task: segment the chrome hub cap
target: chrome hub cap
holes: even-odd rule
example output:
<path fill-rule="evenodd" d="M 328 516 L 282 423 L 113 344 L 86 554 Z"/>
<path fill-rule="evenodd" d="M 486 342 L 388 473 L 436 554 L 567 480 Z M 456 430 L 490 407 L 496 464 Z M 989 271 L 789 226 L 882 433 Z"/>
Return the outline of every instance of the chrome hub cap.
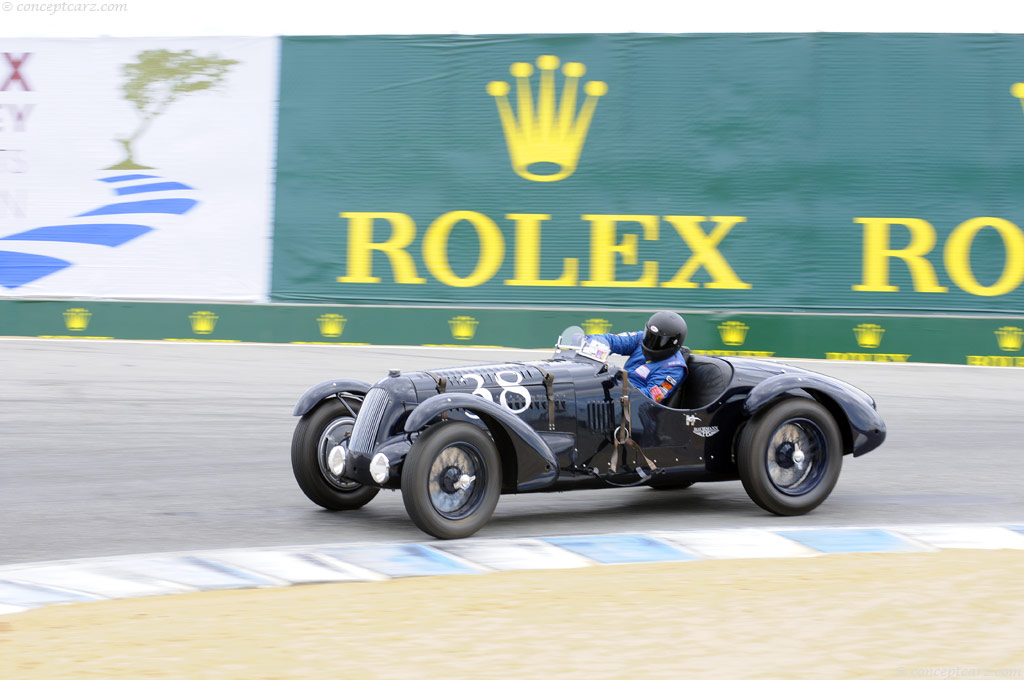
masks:
<path fill-rule="evenodd" d="M 824 475 L 827 451 L 825 436 L 816 423 L 806 418 L 796 418 L 785 422 L 776 429 L 769 442 L 766 453 L 766 466 L 770 482 L 780 491 L 788 495 L 801 495 L 813 490 Z"/>
<path fill-rule="evenodd" d="M 448 494 L 454 494 L 460 491 L 468 490 L 477 477 L 463 473 L 458 467 L 449 467 L 443 472 L 440 484 L 442 490 Z"/>

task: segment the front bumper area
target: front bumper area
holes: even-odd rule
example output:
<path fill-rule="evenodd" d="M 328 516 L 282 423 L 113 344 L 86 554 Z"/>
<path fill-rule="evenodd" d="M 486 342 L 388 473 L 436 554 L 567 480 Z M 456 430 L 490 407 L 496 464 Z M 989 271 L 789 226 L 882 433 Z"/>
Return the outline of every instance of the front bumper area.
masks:
<path fill-rule="evenodd" d="M 371 452 L 350 451 L 346 462 L 345 479 L 350 479 L 366 486 L 395 489 L 400 488 L 401 470 L 404 460 L 413 442 L 407 434 L 384 441 Z M 373 478 L 370 471 L 370 466 L 373 459 L 378 454 L 382 454 L 388 459 L 388 477 L 383 483 L 377 483 Z"/>

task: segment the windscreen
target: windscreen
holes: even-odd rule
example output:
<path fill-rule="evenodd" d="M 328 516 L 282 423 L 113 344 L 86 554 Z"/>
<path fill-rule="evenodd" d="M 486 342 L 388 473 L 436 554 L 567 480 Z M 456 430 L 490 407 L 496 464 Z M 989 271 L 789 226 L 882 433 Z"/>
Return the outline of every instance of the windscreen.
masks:
<path fill-rule="evenodd" d="M 583 346 L 586 335 L 582 328 L 578 326 L 570 326 L 561 333 L 556 344 L 556 349 L 578 350 Z"/>

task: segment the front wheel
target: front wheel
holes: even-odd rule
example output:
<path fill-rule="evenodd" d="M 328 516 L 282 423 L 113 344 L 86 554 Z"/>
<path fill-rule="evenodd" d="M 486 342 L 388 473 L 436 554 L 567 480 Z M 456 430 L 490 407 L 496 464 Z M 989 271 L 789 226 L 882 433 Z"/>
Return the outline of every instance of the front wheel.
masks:
<path fill-rule="evenodd" d="M 822 503 L 828 496 L 837 482 L 842 465 L 842 448 L 839 430 L 831 414 L 820 403 L 804 398 L 790 398 L 753 417 L 744 427 L 737 444 L 737 460 L 741 481 L 750 498 L 763 509 L 779 515 L 789 516 L 807 513 Z"/>
<path fill-rule="evenodd" d="M 486 432 L 469 423 L 449 421 L 434 426 L 418 437 L 403 462 L 401 484 L 403 502 L 412 521 L 424 532 L 441 539 L 463 538 L 474 534 L 488 522 L 497 504 L 501 487 L 501 465 L 495 444 Z"/>
<path fill-rule="evenodd" d="M 344 403 L 336 399 L 330 399 L 320 404 L 312 411 L 301 417 L 293 436 L 291 454 L 293 473 L 300 488 L 310 500 L 328 510 L 348 510 L 360 508 L 374 498 L 381 489 L 368 486 L 334 475 L 329 464 L 331 450 L 338 445 L 347 447 L 355 419 L 352 413 L 358 413 L 360 402 L 350 398 Z"/>

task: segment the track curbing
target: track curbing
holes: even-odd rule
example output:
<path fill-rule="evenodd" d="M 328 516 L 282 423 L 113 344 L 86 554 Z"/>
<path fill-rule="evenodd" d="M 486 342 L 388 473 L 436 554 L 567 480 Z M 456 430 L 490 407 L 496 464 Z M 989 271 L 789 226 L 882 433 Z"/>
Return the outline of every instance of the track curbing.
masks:
<path fill-rule="evenodd" d="M 229 589 L 281 587 L 319 583 L 363 582 L 422 576 L 469 575 L 522 570 L 582 568 L 589 566 L 662 562 L 809 557 L 832 554 L 932 552 L 949 549 L 1024 550 L 1024 528 L 1018 524 L 937 524 L 852 527 L 705 530 L 516 538 L 474 538 L 445 542 L 340 544 L 198 551 L 189 553 L 161 553 L 22 564 L 0 565 L 0 616 L 51 605 Z"/>

